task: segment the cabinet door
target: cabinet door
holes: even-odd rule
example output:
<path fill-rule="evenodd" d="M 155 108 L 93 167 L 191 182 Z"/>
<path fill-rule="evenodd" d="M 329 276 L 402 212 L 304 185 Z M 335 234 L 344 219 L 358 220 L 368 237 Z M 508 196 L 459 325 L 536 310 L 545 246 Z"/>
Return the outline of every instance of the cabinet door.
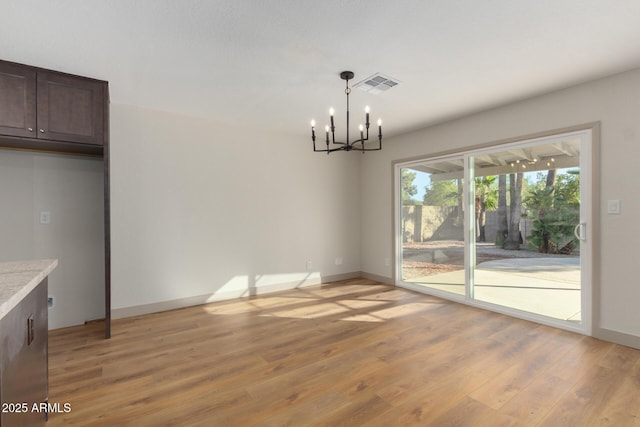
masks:
<path fill-rule="evenodd" d="M 26 412 L 22 406 L 0 414 L 2 426 L 24 426 L 43 425 L 47 414 L 43 411 L 32 411 L 34 403 L 40 410 L 40 403 L 48 401 L 48 345 L 47 280 L 46 278 L 0 321 L 0 336 L 2 340 L 1 356 L 2 374 L 2 380 L 0 384 L 3 403 L 26 403 Z"/>
<path fill-rule="evenodd" d="M 0 134 L 5 135 L 23 137 L 36 137 L 36 72 L 32 70 L 13 64 L 0 61 Z"/>
<path fill-rule="evenodd" d="M 38 72 L 37 81 L 37 128 L 38 138 L 42 139 L 99 145 L 103 145 L 104 139 L 104 83 L 56 73 Z"/>

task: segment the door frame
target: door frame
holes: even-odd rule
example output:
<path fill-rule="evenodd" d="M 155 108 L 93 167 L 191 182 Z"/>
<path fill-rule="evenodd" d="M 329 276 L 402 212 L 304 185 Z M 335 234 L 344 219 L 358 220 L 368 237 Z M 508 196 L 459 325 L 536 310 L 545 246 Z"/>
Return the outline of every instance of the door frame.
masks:
<path fill-rule="evenodd" d="M 599 212 L 600 184 L 599 154 L 600 150 L 600 122 L 594 122 L 486 143 L 473 145 L 462 149 L 436 153 L 397 160 L 392 162 L 392 179 L 393 183 L 392 200 L 392 239 L 392 278 L 394 285 L 408 289 L 519 318 L 591 336 L 600 320 L 599 245 L 600 237 L 599 232 L 600 216 Z M 465 156 L 465 182 L 469 182 L 468 159 L 478 152 L 497 149 L 511 145 L 540 142 L 572 134 L 578 135 L 582 138 L 587 138 L 581 146 L 580 159 L 581 183 L 581 222 L 586 222 L 586 245 L 581 245 L 581 303 L 582 315 L 581 322 L 577 324 L 536 314 L 476 300 L 469 298 L 470 275 L 473 269 L 468 268 L 470 257 L 470 217 L 465 213 L 465 296 L 448 293 L 402 281 L 402 256 L 400 170 L 413 164 L 455 156 Z M 471 192 L 467 189 L 463 200 L 467 203 Z"/>

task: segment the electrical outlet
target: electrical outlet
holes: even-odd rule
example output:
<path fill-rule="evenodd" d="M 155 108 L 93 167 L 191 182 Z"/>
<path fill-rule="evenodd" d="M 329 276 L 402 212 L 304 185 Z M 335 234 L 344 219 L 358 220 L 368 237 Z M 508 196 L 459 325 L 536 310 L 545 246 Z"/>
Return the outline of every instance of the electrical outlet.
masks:
<path fill-rule="evenodd" d="M 51 220 L 51 212 L 49 211 L 41 211 L 40 214 L 40 224 L 50 224 Z"/>
<path fill-rule="evenodd" d="M 48 308 L 53 308 L 54 306 L 54 298 L 53 296 L 49 296 L 47 300 L 47 304 Z"/>
<path fill-rule="evenodd" d="M 390 266 L 391 264 L 391 259 L 389 258 L 385 258 L 384 261 L 385 266 Z"/>
<path fill-rule="evenodd" d="M 343 263 L 343 257 L 336 257 L 335 260 L 335 265 L 342 265 Z"/>
<path fill-rule="evenodd" d="M 306 269 L 307 271 L 311 271 L 312 266 L 312 262 L 309 260 L 307 260 L 306 263 Z"/>

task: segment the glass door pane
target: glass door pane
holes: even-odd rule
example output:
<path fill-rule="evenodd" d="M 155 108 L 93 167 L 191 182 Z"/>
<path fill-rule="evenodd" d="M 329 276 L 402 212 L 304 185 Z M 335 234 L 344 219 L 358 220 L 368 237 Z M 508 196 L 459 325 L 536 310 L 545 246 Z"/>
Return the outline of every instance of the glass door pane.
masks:
<path fill-rule="evenodd" d="M 514 146 L 498 151 L 475 154 L 473 158 L 475 213 L 475 262 L 473 274 L 472 296 L 478 300 L 571 322 L 581 322 L 580 243 L 574 232 L 580 221 L 580 138 L 567 136 L 535 144 Z"/>
<path fill-rule="evenodd" d="M 465 295 L 464 224 L 463 189 L 464 183 L 464 156 L 421 163 L 400 169 L 401 190 L 401 280 L 415 285 L 427 287 L 433 290 Z"/>

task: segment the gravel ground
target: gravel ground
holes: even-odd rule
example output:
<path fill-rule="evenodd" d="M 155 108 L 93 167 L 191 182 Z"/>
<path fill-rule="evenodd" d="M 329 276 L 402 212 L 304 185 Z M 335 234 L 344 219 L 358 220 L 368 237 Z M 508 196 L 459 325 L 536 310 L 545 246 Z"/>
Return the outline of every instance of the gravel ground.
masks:
<path fill-rule="evenodd" d="M 403 278 L 408 279 L 464 269 L 464 242 L 456 241 L 431 241 L 429 242 L 407 243 L 403 245 Z M 479 264 L 483 262 L 502 259 L 519 258 L 539 258 L 543 257 L 558 258 L 568 257 L 567 255 L 543 254 L 529 249 L 509 250 L 495 247 L 493 243 L 477 243 L 476 248 L 476 263 Z"/>

